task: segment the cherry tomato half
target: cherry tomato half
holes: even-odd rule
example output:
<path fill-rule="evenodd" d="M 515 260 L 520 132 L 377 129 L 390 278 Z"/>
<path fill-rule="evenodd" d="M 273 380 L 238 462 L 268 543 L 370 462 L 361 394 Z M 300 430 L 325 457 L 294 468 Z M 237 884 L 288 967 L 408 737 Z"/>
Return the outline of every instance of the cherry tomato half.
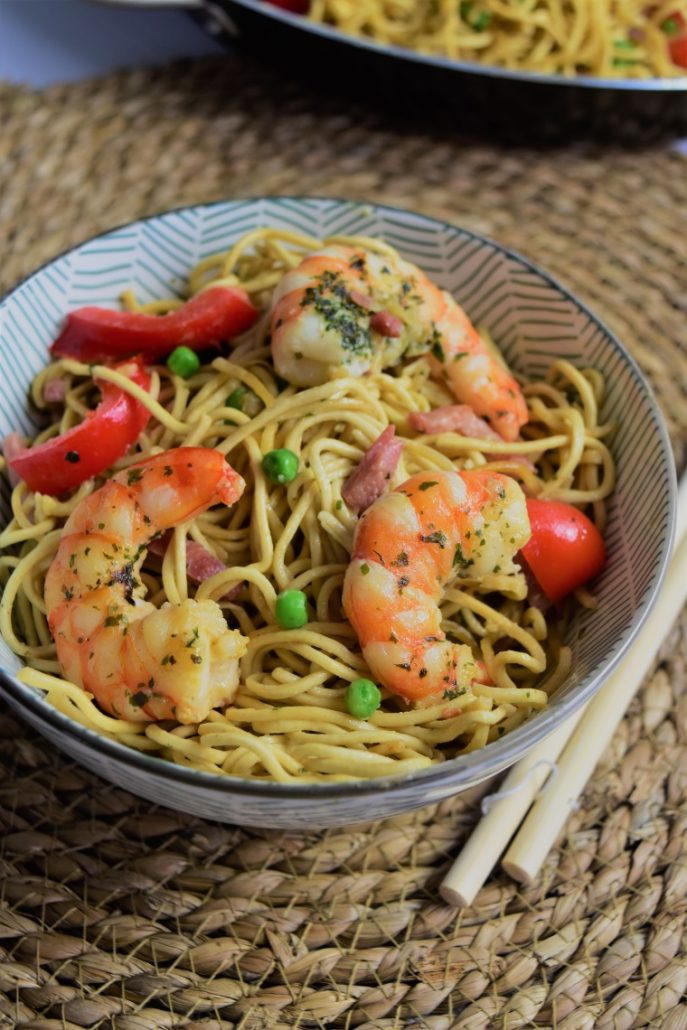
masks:
<path fill-rule="evenodd" d="M 550 601 L 556 602 L 597 575 L 603 566 L 606 558 L 604 542 L 596 526 L 576 508 L 563 502 L 528 498 L 527 507 L 532 531 L 531 540 L 520 550 L 537 582 Z"/>

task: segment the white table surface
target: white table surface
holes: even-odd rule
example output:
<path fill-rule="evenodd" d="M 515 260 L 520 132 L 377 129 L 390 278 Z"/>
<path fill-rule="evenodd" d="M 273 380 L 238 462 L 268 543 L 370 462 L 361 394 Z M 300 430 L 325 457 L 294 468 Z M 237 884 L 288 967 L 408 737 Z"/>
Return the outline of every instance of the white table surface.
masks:
<path fill-rule="evenodd" d="M 178 58 L 227 53 L 224 49 L 208 35 L 184 11 L 161 8 L 153 11 L 103 5 L 85 0 L 0 0 L 0 78 L 41 88 L 56 82 L 73 81 L 121 68 L 161 64 Z"/>

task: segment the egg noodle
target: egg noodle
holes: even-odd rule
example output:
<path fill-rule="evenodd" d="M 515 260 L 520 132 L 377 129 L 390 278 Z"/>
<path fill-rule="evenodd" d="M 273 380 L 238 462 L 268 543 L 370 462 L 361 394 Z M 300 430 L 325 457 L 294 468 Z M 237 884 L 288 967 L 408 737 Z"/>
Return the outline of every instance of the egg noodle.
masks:
<path fill-rule="evenodd" d="M 654 4 L 643 0 L 462 0 L 311 0 L 309 18 L 353 35 L 370 37 L 378 42 L 408 48 L 432 55 L 539 73 L 573 76 L 582 74 L 601 77 L 669 77 L 686 74 L 672 61 L 669 49 L 670 35 L 679 31 L 674 15 L 685 11 L 684 0 L 663 0 Z"/>
<path fill-rule="evenodd" d="M 221 559 L 227 568 L 195 588 L 194 597 L 218 600 L 230 625 L 250 639 L 237 693 L 229 708 L 212 711 L 201 725 L 136 723 L 103 715 L 89 693 L 61 678 L 46 618 L 43 583 L 68 515 L 103 479 L 85 482 L 68 500 L 33 493 L 21 482 L 11 493 L 12 520 L 0 535 L 0 574 L 4 587 L 0 610 L 0 630 L 13 651 L 26 663 L 18 678 L 43 692 L 58 711 L 109 738 L 196 769 L 283 782 L 333 781 L 409 772 L 486 745 L 539 711 L 570 668 L 570 650 L 561 644 L 565 619 L 529 605 L 524 574 L 493 574 L 477 583 L 464 578 L 444 591 L 443 628 L 451 640 L 469 644 L 490 670 L 492 685 L 476 684 L 460 697 L 415 710 L 382 690 L 382 706 L 365 722 L 348 714 L 344 697 L 347 683 L 367 673 L 354 632 L 342 613 L 342 586 L 357 520 L 341 499 L 342 486 L 384 427 L 393 422 L 405 445 L 391 487 L 418 471 L 484 466 L 518 476 L 530 494 L 585 506 L 603 531 L 606 499 L 614 487 L 614 465 L 597 415 L 605 386 L 599 373 L 556 360 L 544 380 L 524 386 L 530 417 L 519 443 L 508 443 L 509 460 L 497 457 L 505 443 L 470 439 L 452 432 L 434 436 L 418 436 L 407 427 L 406 414 L 455 402 L 444 386 L 431 379 L 425 358 L 363 377 L 341 376 L 314 388 L 298 389 L 278 379 L 271 361 L 267 317 L 262 317 L 226 356 L 217 356 L 186 381 L 159 365 L 153 369 L 150 395 L 113 370 L 64 358 L 46 367 L 32 382 L 31 397 L 38 408 L 47 409 L 43 391 L 50 378 L 66 377 L 67 389 L 62 416 L 36 437 L 37 443 L 75 426 L 96 402 L 93 376 L 115 383 L 146 405 L 152 416 L 134 451 L 117 463 L 117 470 L 179 444 L 217 447 L 246 479 L 246 492 L 233 507 L 214 508 L 175 530 L 163 560 L 148 554 L 141 573 L 151 601 L 179 603 L 189 595 L 186 568 L 186 535 Z M 258 307 L 265 311 L 276 281 L 322 241 L 275 229 L 262 229 L 244 236 L 229 252 L 203 260 L 190 274 L 190 294 L 216 283 L 242 284 Z M 306 592 L 311 620 L 301 629 L 281 630 L 275 623 L 275 599 L 287 587 Z M 271 484 L 261 470 L 261 456 L 274 448 L 288 448 L 300 456 L 300 474 L 287 485 Z M 128 309 L 164 313 L 181 305 L 180 299 L 139 305 L 130 292 L 122 300 Z M 325 242 L 344 242 L 385 253 L 396 253 L 380 240 L 338 237 Z M 226 405 L 227 396 L 240 385 L 247 389 L 245 412 Z M 587 592 L 577 591 L 577 603 L 594 604 Z"/>

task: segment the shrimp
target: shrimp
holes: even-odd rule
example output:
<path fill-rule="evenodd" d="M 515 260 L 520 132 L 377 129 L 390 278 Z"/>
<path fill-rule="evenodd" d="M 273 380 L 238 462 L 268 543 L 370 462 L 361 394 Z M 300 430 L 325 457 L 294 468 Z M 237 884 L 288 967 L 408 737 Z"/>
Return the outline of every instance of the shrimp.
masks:
<path fill-rule="evenodd" d="M 493 571 L 508 572 L 517 570 L 512 557 L 529 540 L 530 530 L 525 497 L 519 484 L 508 476 L 484 470 L 438 471 L 417 473 L 394 490 L 379 498 L 363 515 L 356 529 L 352 557 L 344 579 L 343 608 L 356 633 L 366 662 L 374 676 L 392 693 L 417 704 L 436 703 L 441 697 L 451 699 L 483 677 L 470 646 L 449 642 L 442 630 L 439 603 L 445 585 L 458 574 L 478 579 Z"/>
<path fill-rule="evenodd" d="M 187 521 L 216 503 L 232 504 L 240 498 L 246 484 L 218 451 L 201 447 L 182 447 L 153 456 L 119 473 L 79 503 L 66 522 L 57 553 L 46 575 L 45 594 L 48 622 L 65 676 L 91 693 L 102 708 L 114 716 L 136 721 L 172 719 L 184 724 L 202 720 L 211 709 L 231 700 L 238 684 L 238 659 L 245 653 L 247 640 L 238 632 L 229 629 L 219 606 L 213 601 L 188 599 L 177 605 L 166 604 L 158 609 L 145 599 L 139 573 L 148 543 L 167 529 Z"/>
<path fill-rule="evenodd" d="M 272 355 L 277 372 L 295 386 L 319 385 L 342 371 L 355 376 L 397 364 L 402 359 L 428 353 L 433 375 L 445 379 L 459 401 L 490 421 L 493 428 L 506 440 L 515 440 L 529 415 L 520 387 L 495 350 L 482 339 L 462 309 L 447 292 L 440 290 L 418 267 L 392 254 L 372 252 L 345 245 L 331 245 L 310 255 L 282 277 L 273 295 L 270 318 Z"/>

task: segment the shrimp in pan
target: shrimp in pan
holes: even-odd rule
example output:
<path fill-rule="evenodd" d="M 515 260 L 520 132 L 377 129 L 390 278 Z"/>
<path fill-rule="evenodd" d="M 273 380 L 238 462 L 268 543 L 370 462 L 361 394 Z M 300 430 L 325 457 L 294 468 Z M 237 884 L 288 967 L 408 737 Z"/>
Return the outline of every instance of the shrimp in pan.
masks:
<path fill-rule="evenodd" d="M 355 534 L 352 559 L 344 578 L 343 608 L 358 637 L 366 663 L 375 677 L 392 693 L 417 704 L 434 703 L 443 696 L 449 698 L 482 676 L 469 646 L 447 641 L 441 627 L 440 599 L 445 586 L 454 576 L 468 573 L 472 580 L 498 569 L 506 573 L 514 569 L 513 556 L 529 540 L 530 530 L 524 493 L 515 479 L 486 470 L 440 471 L 417 473 L 394 490 L 380 497 L 362 516 Z"/>
<path fill-rule="evenodd" d="M 115 716 L 139 722 L 172 718 L 183 724 L 202 720 L 212 708 L 230 701 L 238 684 L 238 659 L 246 652 L 246 639 L 237 631 L 230 630 L 218 605 L 213 601 L 188 599 L 177 605 L 166 604 L 158 609 L 145 599 L 139 572 L 148 542 L 166 530 L 187 521 L 216 503 L 232 504 L 240 498 L 246 484 L 219 452 L 204 447 L 182 447 L 156 455 L 121 472 L 79 503 L 65 525 L 59 548 L 46 577 L 45 598 L 50 629 L 55 641 L 58 659 L 66 677 L 92 693 L 101 708 Z"/>
<path fill-rule="evenodd" d="M 503 439 L 514 441 L 528 418 L 527 407 L 519 385 L 498 355 L 485 343 L 462 309 L 447 292 L 440 290 L 420 269 L 392 254 L 373 252 L 344 245 L 332 245 L 310 255 L 280 279 L 273 296 L 271 312 L 272 355 L 278 373 L 296 386 L 319 385 L 341 371 L 354 376 L 394 365 L 402 359 L 428 353 L 433 375 L 445 379 L 457 399 L 488 420 Z"/>

